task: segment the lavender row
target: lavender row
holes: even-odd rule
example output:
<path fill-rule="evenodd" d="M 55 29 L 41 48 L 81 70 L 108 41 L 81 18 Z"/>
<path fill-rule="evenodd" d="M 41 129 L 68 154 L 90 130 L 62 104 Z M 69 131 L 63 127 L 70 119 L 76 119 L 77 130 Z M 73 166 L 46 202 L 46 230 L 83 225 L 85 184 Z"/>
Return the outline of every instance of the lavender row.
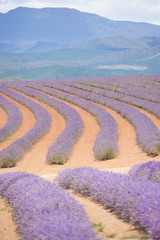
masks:
<path fill-rule="evenodd" d="M 72 153 L 73 149 L 74 146 L 77 141 L 82 133 L 83 129 L 83 122 L 78 112 L 77 111 L 61 101 L 58 100 L 50 97 L 45 94 L 44 94 L 33 89 L 28 88 L 22 85 L 15 85 L 15 87 L 14 88 L 20 91 L 29 96 L 31 96 L 43 102 L 57 110 L 60 114 L 62 114 L 66 121 L 66 126 L 62 133 L 60 135 L 53 144 L 49 147 L 46 160 L 49 164 L 63 164 L 68 160 Z"/>
<path fill-rule="evenodd" d="M 14 216 L 18 227 L 18 232 L 22 240 L 32 240 L 36 239 L 41 240 L 57 239 L 66 240 L 66 239 L 71 240 L 75 239 L 80 240 L 98 240 L 98 238 L 94 232 L 90 221 L 83 207 L 68 193 L 59 187 L 55 184 L 49 182 L 35 175 L 23 172 L 15 172 L 13 173 L 6 173 L 0 175 L 0 196 L 4 198 L 10 205 L 13 209 Z"/>
<path fill-rule="evenodd" d="M 158 103 L 154 103 L 141 99 L 136 98 L 131 96 L 127 96 L 123 94 L 115 92 L 99 89 L 92 87 L 87 86 L 80 84 L 69 83 L 65 83 L 65 85 L 80 89 L 80 90 L 84 90 L 90 92 L 92 92 L 96 94 L 100 94 L 101 95 L 112 99 L 112 98 L 119 101 L 139 107 L 144 109 L 158 117 L 160 120 L 160 106 Z M 64 84 L 64 82 L 61 83 Z M 63 86 L 61 85 L 60 85 L 61 87 Z"/>
<path fill-rule="evenodd" d="M 97 136 L 95 144 L 93 150 L 95 155 L 97 159 L 104 160 L 113 158 L 119 153 L 117 144 L 119 135 L 118 132 L 117 124 L 114 118 L 106 111 L 102 108 L 90 102 L 80 98 L 76 96 L 72 96 L 46 87 L 39 84 L 34 83 L 30 83 L 30 85 L 27 81 L 27 84 L 31 87 L 38 89 L 44 92 L 52 95 L 77 105 L 86 110 L 94 116 L 95 116 L 101 128 Z"/>
<path fill-rule="evenodd" d="M 110 77 L 112 76 L 106 77 L 104 77 L 84 78 L 88 81 L 92 80 L 101 82 L 118 83 L 128 83 L 139 86 L 148 87 L 154 87 L 158 88 L 160 87 L 159 82 L 160 84 L 160 75 L 147 75 L 143 76 L 118 76 Z"/>
<path fill-rule="evenodd" d="M 160 162 L 156 161 L 152 161 L 154 160 L 147 162 L 145 162 L 140 164 L 136 164 L 129 170 L 128 175 L 133 176 L 131 177 L 136 177 L 149 180 L 153 182 L 160 183 Z"/>
<path fill-rule="evenodd" d="M 109 87 L 109 86 L 115 88 L 113 87 L 124 88 L 133 89 L 142 91 L 150 93 L 160 94 L 160 85 L 158 85 L 154 82 L 145 82 L 147 81 L 142 82 L 138 77 L 137 80 L 137 81 L 130 79 L 130 81 L 128 77 L 123 79 L 119 77 L 114 79 L 110 78 L 103 78 L 102 80 L 98 78 L 94 78 L 89 80 L 89 82 L 87 79 L 83 78 L 78 80 L 78 79 L 76 80 L 77 82 L 86 81 L 87 83 L 92 82 L 104 84 Z"/>
<path fill-rule="evenodd" d="M 107 209 L 111 210 L 120 217 L 128 222 L 130 222 L 135 225 L 138 229 L 143 230 L 150 235 L 150 237 L 156 240 L 160 239 L 160 189 L 158 184 L 149 181 L 131 177 L 131 176 L 109 172 L 102 171 L 88 167 L 82 167 L 80 168 L 76 168 L 64 170 L 60 172 L 56 180 L 60 186 L 66 189 L 69 188 L 73 189 L 76 192 L 89 197 L 93 200 L 103 205 Z"/>
<path fill-rule="evenodd" d="M 18 107 L 14 104 L 9 101 L 4 97 L 0 95 L 0 106 L 6 111 L 7 115 L 7 123 L 1 128 L 0 129 L 0 143 L 8 138 L 18 129 L 22 122 L 22 114 Z"/>
<path fill-rule="evenodd" d="M 135 86 L 140 86 L 145 88 L 154 89 L 160 89 L 160 75 L 153 76 L 151 75 L 146 76 L 146 74 L 143 78 L 143 76 L 116 76 L 94 77 L 82 78 L 64 79 L 59 79 L 58 81 L 62 80 L 78 82 L 82 81 L 91 82 L 107 83 L 109 85 L 114 86 L 118 86 L 122 84 L 126 85 L 126 86 L 130 85 Z"/>
<path fill-rule="evenodd" d="M 81 83 L 83 88 L 85 85 L 102 89 L 107 90 L 109 91 L 105 91 L 109 94 L 114 94 L 116 98 L 116 94 L 118 93 L 123 94 L 129 96 L 134 96 L 132 97 L 143 99 L 151 102 L 160 103 L 160 96 L 160 91 L 158 92 L 157 92 L 159 95 L 154 94 L 154 89 L 152 93 L 147 93 L 143 91 L 143 92 L 138 90 L 138 88 L 134 89 L 133 87 L 130 89 L 117 87 L 116 86 L 112 86 L 102 83 L 98 83 L 82 81 L 81 80 L 80 84 L 76 83 L 77 87 L 81 88 Z M 87 88 L 91 91 L 93 89 Z M 97 90 L 96 88 L 95 91 Z"/>
<path fill-rule="evenodd" d="M 138 82 L 137 83 L 133 82 L 114 82 L 110 83 L 106 82 L 104 84 L 109 87 L 113 88 L 114 89 L 115 87 L 122 88 L 132 89 L 137 90 L 142 92 L 146 92 L 147 93 L 160 95 L 160 88 L 159 90 L 158 86 L 154 85 L 150 85 L 152 86 L 145 84 L 143 85 Z"/>
<path fill-rule="evenodd" d="M 77 88 L 66 86 L 61 84 L 57 84 L 53 83 L 50 81 L 46 81 L 44 84 L 53 88 L 59 89 L 66 92 L 80 96 L 80 97 L 100 104 L 105 105 L 111 108 L 122 115 L 122 117 L 126 118 L 134 127 L 136 132 L 137 137 L 137 141 L 139 145 L 142 149 L 145 152 L 150 155 L 150 154 L 154 156 L 158 155 L 160 151 L 160 133 L 158 129 L 153 123 L 147 116 L 131 106 L 110 98 L 84 91 L 76 89 Z"/>
<path fill-rule="evenodd" d="M 1 86 L 0 91 L 29 108 L 34 114 L 36 118 L 36 122 L 34 127 L 27 132 L 24 136 L 18 139 L 11 144 L 0 152 L 0 167 L 11 167 L 15 166 L 16 162 L 23 158 L 25 152 L 31 148 L 33 144 L 37 142 L 48 130 L 50 126 L 51 121 L 51 117 L 50 115 L 45 109 L 35 102 L 24 96 L 12 90 L 5 87 Z"/>

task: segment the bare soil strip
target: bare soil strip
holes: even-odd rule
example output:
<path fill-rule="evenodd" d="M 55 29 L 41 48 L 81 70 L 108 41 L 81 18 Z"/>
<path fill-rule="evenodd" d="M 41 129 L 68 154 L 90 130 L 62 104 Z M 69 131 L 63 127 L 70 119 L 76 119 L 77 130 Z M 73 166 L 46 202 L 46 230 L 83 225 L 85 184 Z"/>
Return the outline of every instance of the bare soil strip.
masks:
<path fill-rule="evenodd" d="M 4 109 L 0 107 L 0 128 L 3 127 L 7 122 L 7 118 L 8 120 L 7 114 Z"/>
<path fill-rule="evenodd" d="M 100 128 L 91 114 L 88 113 L 75 105 L 66 103 L 76 109 L 79 113 L 84 123 L 84 130 L 82 135 L 75 145 L 72 156 L 66 164 L 58 166 L 54 165 L 50 166 L 45 163 L 45 159 L 48 148 L 52 142 L 56 139 L 65 127 L 65 121 L 61 115 L 52 108 L 32 98 L 30 98 L 42 105 L 46 109 L 47 109 L 52 116 L 53 121 L 49 131 L 46 135 L 42 137 L 40 141 L 35 144 L 31 150 L 26 153 L 24 159 L 17 163 L 16 167 L 9 169 L 0 169 L 0 173 L 14 171 L 24 171 L 34 173 L 43 177 L 48 180 L 52 180 L 56 173 L 63 169 L 71 167 L 90 166 L 100 169 L 127 172 L 128 168 L 134 164 L 139 162 L 143 162 L 152 159 L 140 150 L 136 141 L 136 135 L 134 129 L 128 121 L 124 119 L 114 111 L 106 107 L 100 106 L 110 112 L 117 122 L 120 136 L 118 144 L 120 149 L 120 154 L 114 159 L 100 162 L 100 161 L 95 160 L 92 149 L 98 132 Z M 140 234 L 132 228 L 130 224 L 124 222 L 105 209 L 101 206 L 89 200 L 74 194 L 74 196 L 84 206 L 91 220 L 96 223 L 101 223 L 105 226 L 101 235 L 105 239 L 106 235 L 115 234 L 114 240 L 118 240 L 122 237 L 136 235 L 139 240 Z M 6 215 L 1 217 L 0 227 L 0 236 L 5 236 L 7 240 L 11 239 L 16 240 L 18 239 L 15 228 L 9 227 L 9 235 L 7 235 L 4 224 L 5 222 L 4 218 L 9 219 L 5 221 L 11 221 L 11 216 Z M 150 118 L 154 117 L 150 120 L 155 121 L 154 116 L 150 114 Z M 0 199 L 0 207 L 4 200 Z M 155 120 L 158 127 L 158 125 L 160 120 Z M 159 160 L 159 156 L 153 159 Z M 11 225 L 15 226 L 14 221 Z M 21 110 L 22 106 L 19 106 Z"/>
<path fill-rule="evenodd" d="M 13 134 L 6 140 L 5 141 L 0 143 L 0 151 L 7 147 L 8 146 L 14 141 L 20 138 L 21 137 L 33 127 L 35 123 L 35 118 L 32 112 L 27 108 L 21 104 L 12 99 L 7 96 L 3 94 L 2 94 L 6 99 L 14 104 L 20 109 L 22 113 L 23 119 L 22 123 L 18 130 Z"/>
<path fill-rule="evenodd" d="M 132 125 L 125 119 L 122 116 L 111 109 L 110 108 L 101 106 L 102 107 L 112 115 L 118 124 L 119 138 L 118 144 L 120 152 L 118 156 L 116 158 L 109 160 L 105 161 L 105 166 L 106 170 L 109 168 L 123 168 L 130 167 L 137 163 L 141 163 L 153 159 L 153 157 L 149 156 L 144 152 L 140 149 L 136 140 L 136 134 L 134 129 Z M 153 121 L 156 125 L 160 124 L 160 120 L 156 119 L 152 114 L 148 114 L 146 111 L 142 112 L 152 119 L 157 121 Z M 154 157 L 154 160 L 160 160 L 160 156 L 156 156 L 158 157 Z M 104 169 L 103 165 L 101 169 Z"/>
<path fill-rule="evenodd" d="M 145 110 L 134 106 L 136 109 L 140 111 L 152 120 L 152 121 L 159 130 L 160 132 L 160 119 L 159 119 L 154 115 L 150 113 Z"/>
<path fill-rule="evenodd" d="M 61 114 L 60 114 L 51 107 L 31 97 L 27 97 L 30 99 L 41 105 L 43 107 L 51 114 L 52 118 L 52 122 L 49 131 L 36 143 L 33 146 L 30 150 L 26 152 L 24 158 L 16 164 L 16 167 L 10 169 L 10 171 L 24 171 L 36 174 L 51 173 L 54 171 L 54 166 L 49 166 L 51 165 L 46 164 L 46 155 L 49 147 L 56 139 L 61 133 L 65 127 L 66 126 L 65 121 Z M 3 171 L 4 173 L 4 170 L 0 168 L 0 172 Z M 21 95 L 27 96 L 21 93 L 20 93 Z"/>
<path fill-rule="evenodd" d="M 78 111 L 83 121 L 84 125 L 83 132 L 79 139 L 75 145 L 71 158 L 63 165 L 49 165 L 45 163 L 46 156 L 48 148 L 56 139 L 65 127 L 64 121 L 63 117 L 52 108 L 43 103 L 36 100 L 38 102 L 47 110 L 52 113 L 53 123 L 53 129 L 48 132 L 45 137 L 48 136 L 48 146 L 47 144 L 47 140 L 43 139 L 43 138 L 37 143 L 33 146 L 33 149 L 26 153 L 24 159 L 17 164 L 17 168 L 24 169 L 24 171 L 35 173 L 39 175 L 49 173 L 47 174 L 52 174 L 56 173 L 65 168 L 75 167 L 91 165 L 94 163 L 95 159 L 93 152 L 93 148 L 96 137 L 100 128 L 98 124 L 92 116 L 92 115 L 88 113 L 84 110 L 70 103 L 63 101 L 62 102 L 66 103 L 73 108 Z M 26 161 L 27 165 L 24 165 L 24 160 Z M 61 128 L 61 122 L 64 125 Z M 41 148 L 41 153 L 39 152 Z M 54 137 L 53 139 L 53 135 L 55 135 Z M 57 125 L 54 124 L 57 123 Z M 52 137 L 52 142 L 51 140 Z M 44 150 L 45 147 L 45 152 Z M 42 152 L 43 149 L 43 154 Z"/>
<path fill-rule="evenodd" d="M 16 240 L 20 239 L 20 238 L 16 230 L 17 227 L 13 219 L 12 210 L 8 204 L 3 200 L 5 199 L 0 198 L 0 240 Z"/>
<path fill-rule="evenodd" d="M 95 161 L 91 163 L 87 160 L 87 166 L 91 166 L 97 168 L 106 170 L 109 168 L 125 168 L 130 167 L 137 163 L 141 163 L 152 159 L 152 157 L 147 155 L 146 153 L 142 151 L 138 144 L 136 140 L 136 133 L 132 125 L 125 119 L 119 114 L 113 110 L 105 106 L 99 104 L 95 104 L 103 108 L 113 116 L 116 121 L 118 125 L 119 137 L 118 145 L 120 150 L 119 154 L 116 158 L 104 161 L 99 161 L 95 160 Z M 153 116 L 155 115 L 149 114 L 146 110 L 144 113 L 152 119 L 156 126 L 159 122 L 160 124 L 160 120 L 156 119 L 157 118 Z M 86 152 L 86 149 L 84 145 L 84 149 L 78 152 L 79 156 L 81 156 L 82 152 Z M 66 169 L 70 166 L 68 166 L 69 161 L 64 165 Z M 159 156 L 155 157 L 154 156 L 154 160 L 160 160 Z M 85 166 L 85 164 L 81 165 L 80 165 L 81 163 L 80 162 L 77 166 Z M 60 92 L 64 92 L 63 91 L 55 89 Z M 72 156 L 73 160 L 74 158 L 74 153 Z M 66 93 L 69 95 L 74 95 L 72 94 Z M 92 131 L 94 131 L 94 128 L 92 128 Z M 141 111 L 142 110 L 137 108 L 137 109 Z M 71 166 L 74 167 L 77 165 L 75 165 Z M 62 101 L 65 102 L 68 104 L 66 101 Z M 76 149 L 76 144 L 75 147 Z"/>
<path fill-rule="evenodd" d="M 68 105 L 74 109 L 79 113 L 84 125 L 83 133 L 82 134 L 78 140 L 74 147 L 73 152 L 69 160 L 65 164 L 61 166 L 56 166 L 55 164 L 55 169 L 54 173 L 56 173 L 62 169 L 84 166 L 92 166 L 96 161 L 93 151 L 93 147 L 98 133 L 100 129 L 99 125 L 92 115 L 85 110 L 71 103 L 62 100 L 52 96 L 48 94 L 45 94 L 52 98 L 57 99 Z"/>
<path fill-rule="evenodd" d="M 81 204 L 82 204 L 86 211 L 92 223 L 94 223 L 102 225 L 102 229 L 100 226 L 99 228 L 98 235 L 103 239 L 111 239 L 107 236 L 114 234 L 116 235 L 112 238 L 115 240 L 119 240 L 124 237 L 131 237 L 135 236 L 134 240 L 135 239 L 140 239 L 145 234 L 136 230 L 134 226 L 132 226 L 132 224 L 125 222 L 120 219 L 115 215 L 113 213 L 106 209 L 102 206 L 90 200 L 72 192 L 72 196 Z"/>

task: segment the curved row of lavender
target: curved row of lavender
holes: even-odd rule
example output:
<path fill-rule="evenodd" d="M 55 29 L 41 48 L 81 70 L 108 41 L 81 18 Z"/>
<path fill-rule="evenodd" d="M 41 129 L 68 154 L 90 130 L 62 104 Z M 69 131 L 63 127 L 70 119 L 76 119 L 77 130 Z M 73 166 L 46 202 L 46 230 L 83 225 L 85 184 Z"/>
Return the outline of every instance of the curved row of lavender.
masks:
<path fill-rule="evenodd" d="M 94 81 L 103 82 L 107 82 L 112 84 L 125 83 L 123 84 L 127 83 L 132 84 L 138 86 L 153 88 L 160 88 L 160 75 L 146 75 L 142 76 L 139 75 L 135 76 L 113 76 L 97 77 L 93 77 L 85 78 L 86 80 L 91 81 L 94 79 Z M 77 80 L 78 78 L 74 79 Z"/>
<path fill-rule="evenodd" d="M 84 83 L 84 81 L 88 83 L 99 83 L 103 85 L 103 83 L 105 87 L 112 89 L 112 91 L 116 91 L 116 89 L 117 87 L 121 89 L 121 88 L 132 89 L 148 93 L 160 95 L 160 86 L 158 85 L 156 85 L 156 83 L 152 81 L 150 82 L 146 81 L 142 83 L 139 78 L 138 76 L 136 81 L 131 79 L 130 80 L 125 78 L 123 79 L 119 77 L 112 79 L 111 77 L 110 79 L 106 77 L 107 78 L 103 77 L 102 79 L 100 78 L 95 78 L 97 77 L 90 79 L 78 79 L 78 77 L 75 81 Z"/>
<path fill-rule="evenodd" d="M 148 154 L 148 155 L 152 155 L 155 156 L 159 154 L 160 150 L 160 133 L 158 129 L 153 123 L 147 116 L 131 106 L 116 100 L 106 97 L 81 90 L 68 86 L 62 84 L 58 84 L 51 81 L 45 81 L 43 84 L 47 86 L 61 90 L 71 94 L 75 94 L 75 95 L 90 101 L 104 105 L 109 107 L 116 111 L 117 113 L 121 114 L 123 118 L 125 118 L 132 124 L 135 129 L 137 138 L 137 141 L 142 150 Z M 55 89 L 54 92 L 56 91 Z"/>
<path fill-rule="evenodd" d="M 77 84 L 73 83 L 73 85 L 70 81 L 69 85 L 64 82 L 61 82 L 65 85 L 69 86 L 82 90 L 95 93 L 96 94 L 100 95 L 113 99 L 120 101 L 127 104 L 131 104 L 134 106 L 142 108 L 153 114 L 159 118 L 160 120 L 160 104 L 156 103 L 153 103 L 145 100 L 130 96 L 127 96 L 123 94 L 115 92 L 99 89 L 92 87 L 86 86 L 81 84 Z"/>
<path fill-rule="evenodd" d="M 0 175 L 0 196 L 4 198 L 10 205 L 13 209 L 15 220 L 17 224 L 18 228 L 18 232 L 22 240 L 32 240 L 36 239 L 41 240 L 57 239 L 66 240 L 66 239 L 71 240 L 75 239 L 78 240 L 97 240 L 99 239 L 96 235 L 83 207 L 68 193 L 55 184 L 49 182 L 35 175 L 23 172 L 16 172 L 12 173 L 6 173 Z"/>
<path fill-rule="evenodd" d="M 64 170 L 59 173 L 56 180 L 60 186 L 66 189 L 69 188 L 73 189 L 76 192 L 89 197 L 93 200 L 103 205 L 106 209 L 110 209 L 123 219 L 135 225 L 139 229 L 143 230 L 150 235 L 150 237 L 156 240 L 160 239 L 160 191 L 159 184 L 153 183 L 150 181 L 132 177 L 127 175 L 114 173 L 110 172 L 101 171 L 93 168 L 87 167 L 83 167 L 79 168 L 76 168 Z"/>
<path fill-rule="evenodd" d="M 18 129 L 22 122 L 22 114 L 18 107 L 14 104 L 9 101 L 4 97 L 0 95 L 0 106 L 4 109 L 7 114 L 7 122 L 4 126 L 0 128 L 0 143 L 8 138 Z"/>
<path fill-rule="evenodd" d="M 116 98 L 117 94 L 120 93 L 119 97 L 122 94 L 127 96 L 131 96 L 137 98 L 143 99 L 151 102 L 160 103 L 160 90 L 158 95 L 154 93 L 147 93 L 143 91 L 143 92 L 138 90 L 138 87 L 136 90 L 132 87 L 131 89 L 117 87 L 108 85 L 109 84 L 101 83 L 89 82 L 85 81 L 81 81 L 80 83 L 76 82 L 77 87 L 81 88 L 81 83 L 82 85 L 82 87 L 86 85 L 89 86 L 98 88 L 102 89 L 107 90 L 106 93 L 110 94 L 110 93 L 115 95 L 114 98 Z M 92 91 L 94 89 L 95 91 L 98 89 L 92 88 L 91 88 L 86 89 Z M 103 93 L 102 90 L 101 92 Z"/>
<path fill-rule="evenodd" d="M 39 84 L 34 83 L 30 83 L 30 85 L 27 81 L 28 86 L 38 89 L 53 96 L 55 96 L 62 99 L 77 105 L 86 110 L 94 116 L 95 116 L 101 128 L 96 138 L 96 141 L 93 150 L 96 158 L 100 160 L 105 160 L 113 158 L 118 154 L 119 150 L 118 151 L 118 146 L 117 144 L 119 135 L 118 132 L 117 124 L 114 118 L 106 111 L 102 108 L 90 102 L 80 98 L 76 96 L 72 96 L 65 93 L 59 92 L 50 88 L 48 88 Z"/>
<path fill-rule="evenodd" d="M 156 161 L 152 161 L 154 160 L 147 162 L 145 162 L 140 164 L 136 164 L 132 167 L 131 168 L 128 173 L 128 175 L 133 176 L 131 177 L 136 177 L 149 180 L 153 182 L 160 183 L 160 162 Z"/>
<path fill-rule="evenodd" d="M 18 84 L 18 85 L 14 84 L 14 88 L 20 91 L 29 96 L 31 96 L 43 102 L 57 110 L 60 114 L 62 114 L 66 121 L 66 127 L 53 144 L 49 147 L 47 155 L 46 160 L 49 164 L 63 164 L 68 160 L 72 153 L 73 149 L 74 146 L 77 141 L 82 133 L 83 129 L 83 122 L 78 112 L 74 109 L 61 101 L 48 96 L 47 95 L 30 88 L 28 88 L 22 85 Z"/>
<path fill-rule="evenodd" d="M 4 149 L 0 152 L 0 167 L 11 167 L 15 166 L 16 162 L 23 158 L 25 152 L 31 148 L 33 144 L 37 142 L 48 130 L 50 126 L 51 122 L 51 117 L 50 115 L 45 109 L 35 102 L 24 96 L 10 89 L 5 88 L 7 87 L 0 86 L 0 92 L 2 92 L 17 101 L 29 108 L 32 111 L 36 118 L 36 122 L 34 127 L 27 132 L 24 136 L 16 140 L 10 145 Z"/>
<path fill-rule="evenodd" d="M 136 82 L 111 82 L 113 83 L 109 82 L 110 83 L 106 82 L 103 82 L 104 85 L 105 83 L 105 87 L 107 87 L 111 88 L 111 89 L 116 91 L 116 88 L 121 88 L 121 89 L 125 88 L 128 89 L 132 89 L 146 93 L 160 95 L 160 91 L 159 86 L 155 85 L 148 85 L 146 84 L 142 85 L 138 82 L 134 83 Z"/>

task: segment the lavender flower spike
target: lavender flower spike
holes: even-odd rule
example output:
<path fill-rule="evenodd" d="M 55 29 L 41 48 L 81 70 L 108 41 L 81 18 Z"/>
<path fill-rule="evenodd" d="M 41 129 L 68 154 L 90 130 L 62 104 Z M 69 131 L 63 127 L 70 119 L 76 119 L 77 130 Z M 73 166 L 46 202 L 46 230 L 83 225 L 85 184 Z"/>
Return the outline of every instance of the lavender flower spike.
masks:
<path fill-rule="evenodd" d="M 22 114 L 18 107 L 12 103 L 2 96 L 0 94 L 0 106 L 6 111 L 8 116 L 7 123 L 1 128 L 0 129 L 0 142 L 1 142 L 5 140 L 15 132 L 19 127 L 22 122 Z"/>
<path fill-rule="evenodd" d="M 83 207 L 68 193 L 55 184 L 53 184 L 35 175 L 23 172 L 15 172 L 13 173 L 6 173 L 0 175 L 0 195 L 7 201 L 8 201 L 13 210 L 16 222 L 18 227 L 18 231 L 22 240 L 49 240 L 53 239 L 58 240 L 96 240 L 100 240 L 96 235 Z"/>
<path fill-rule="evenodd" d="M 114 173 L 110 172 L 102 171 L 89 167 L 82 167 L 80 168 L 76 168 L 64 170 L 60 172 L 56 180 L 61 187 L 66 188 L 70 188 L 77 192 L 89 197 L 93 200 L 103 205 L 108 209 L 110 209 L 123 219 L 134 224 L 136 228 L 146 231 L 152 239 L 156 240 L 160 240 L 160 189 L 159 184 L 151 182 L 151 181 L 133 177 L 127 175 Z"/>

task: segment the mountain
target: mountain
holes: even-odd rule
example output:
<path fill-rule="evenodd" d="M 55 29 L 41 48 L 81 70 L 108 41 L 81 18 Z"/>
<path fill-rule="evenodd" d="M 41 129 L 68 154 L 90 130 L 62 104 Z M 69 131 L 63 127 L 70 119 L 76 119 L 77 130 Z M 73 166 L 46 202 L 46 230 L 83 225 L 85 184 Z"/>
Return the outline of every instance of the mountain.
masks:
<path fill-rule="evenodd" d="M 137 74 L 141 71 L 146 74 L 160 74 L 160 26 L 147 23 L 141 23 L 125 21 L 115 21 L 93 14 L 82 12 L 75 9 L 63 8 L 45 8 L 39 9 L 20 7 L 5 13 L 0 13 L 0 79 L 5 79 L 17 77 L 28 79 L 57 78 L 80 77 L 100 76 L 109 75 L 124 75 Z"/>
<path fill-rule="evenodd" d="M 147 23 L 140 23 L 124 21 L 115 21 L 93 14 L 78 11 L 78 10 L 66 8 L 46 8 L 38 9 L 22 7 L 19 7 L 6 13 L 0 13 L 0 52 L 24 52 L 45 51 L 53 49 L 61 49 L 75 44 L 79 44 L 85 41 L 88 41 L 94 38 L 119 37 L 123 37 L 133 39 L 147 37 L 160 37 L 160 26 Z"/>

